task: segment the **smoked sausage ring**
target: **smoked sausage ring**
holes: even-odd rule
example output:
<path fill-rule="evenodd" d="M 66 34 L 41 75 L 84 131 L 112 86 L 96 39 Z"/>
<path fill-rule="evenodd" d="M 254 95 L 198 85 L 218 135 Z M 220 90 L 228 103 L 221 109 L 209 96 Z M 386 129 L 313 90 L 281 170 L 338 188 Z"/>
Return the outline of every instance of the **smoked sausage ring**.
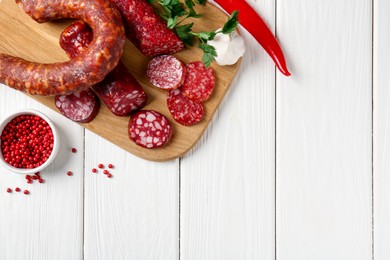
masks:
<path fill-rule="evenodd" d="M 124 29 L 120 14 L 110 2 L 109 0 L 16 0 L 16 2 L 25 12 L 35 20 L 39 22 L 44 22 L 61 18 L 71 18 L 84 20 L 93 29 L 93 39 L 88 48 L 78 56 L 66 62 L 45 64 L 27 61 L 23 59 L 0 53 L 0 83 L 4 83 L 13 88 L 30 94 L 45 95 L 50 95 L 67 94 L 88 88 L 103 80 L 106 75 L 117 65 L 122 54 L 125 40 L 125 36 Z"/>

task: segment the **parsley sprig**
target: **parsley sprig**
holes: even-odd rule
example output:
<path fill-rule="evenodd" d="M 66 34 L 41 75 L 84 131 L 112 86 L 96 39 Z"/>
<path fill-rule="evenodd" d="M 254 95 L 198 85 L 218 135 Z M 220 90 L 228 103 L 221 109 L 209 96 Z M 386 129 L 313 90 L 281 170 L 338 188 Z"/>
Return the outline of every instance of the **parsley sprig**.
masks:
<path fill-rule="evenodd" d="M 194 22 L 182 24 L 187 18 L 201 18 L 203 15 L 196 12 L 194 8 L 197 4 L 205 4 L 207 0 L 184 0 L 184 3 L 179 0 L 148 0 L 149 3 L 156 3 L 160 5 L 163 11 L 160 15 L 167 23 L 167 27 L 175 31 L 179 38 L 186 44 L 192 46 L 197 38 L 198 42 L 197 47 L 203 50 L 203 54 L 202 61 L 208 68 L 217 55 L 217 53 L 214 47 L 208 44 L 208 41 L 213 40 L 218 33 L 228 34 L 235 30 L 238 24 L 238 11 L 234 11 L 220 30 L 204 32 L 205 31 L 197 32 L 192 31 L 192 29 Z"/>

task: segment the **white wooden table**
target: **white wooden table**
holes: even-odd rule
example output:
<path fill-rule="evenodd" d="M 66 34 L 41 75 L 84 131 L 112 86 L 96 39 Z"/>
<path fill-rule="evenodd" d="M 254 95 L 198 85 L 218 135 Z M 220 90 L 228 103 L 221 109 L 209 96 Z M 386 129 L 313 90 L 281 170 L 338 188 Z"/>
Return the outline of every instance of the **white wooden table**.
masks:
<path fill-rule="evenodd" d="M 207 131 L 193 150 L 179 160 L 163 163 L 145 161 L 126 152 L 19 93 L 0 85 L 0 119 L 19 108 L 33 108 L 47 113 L 60 128 L 63 142 L 59 158 L 41 174 L 47 183 L 27 185 L 23 176 L 11 173 L 0 166 L 0 259 L 67 259 L 181 259 L 220 260 L 229 259 L 300 260 L 304 259 L 345 260 L 390 260 L 390 122 L 390 0 L 249 0 L 275 31 L 285 52 L 293 77 L 286 78 L 276 71 L 271 60 L 247 32 L 243 31 L 247 49 L 240 71 Z M 112 180 L 90 171 L 99 163 L 115 165 Z M 17 186 L 31 190 L 30 196 L 4 191 Z M 72 147 L 79 149 L 75 155 L 69 151 Z M 68 170 L 75 172 L 71 178 L 65 174 Z"/>

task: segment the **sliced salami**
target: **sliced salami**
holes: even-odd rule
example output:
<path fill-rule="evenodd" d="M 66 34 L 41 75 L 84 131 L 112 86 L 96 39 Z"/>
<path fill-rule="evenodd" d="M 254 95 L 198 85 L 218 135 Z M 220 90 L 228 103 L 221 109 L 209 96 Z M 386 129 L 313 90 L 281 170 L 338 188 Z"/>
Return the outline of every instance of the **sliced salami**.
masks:
<path fill-rule="evenodd" d="M 83 91 L 68 95 L 59 95 L 55 97 L 55 104 L 61 113 L 63 115 L 73 121 L 82 123 L 86 123 L 92 121 L 97 114 L 100 108 L 100 104 L 99 100 L 96 95 L 92 90 L 88 89 Z"/>
<path fill-rule="evenodd" d="M 187 64 L 186 69 L 187 73 L 182 89 L 184 95 L 193 100 L 199 102 L 203 102 L 207 100 L 211 95 L 214 89 L 215 83 L 215 78 L 213 70 L 210 68 L 206 68 L 201 61 L 198 61 Z"/>
<path fill-rule="evenodd" d="M 119 61 L 118 65 L 107 75 L 103 81 L 93 86 L 93 88 L 97 93 L 110 111 L 117 116 L 127 116 L 132 112 L 141 108 L 147 103 L 147 95 L 141 86 L 134 77 L 127 69 L 123 63 Z M 93 30 L 83 21 L 75 21 L 60 34 L 60 45 L 72 59 L 86 50 L 90 44 L 93 38 Z"/>
<path fill-rule="evenodd" d="M 97 93 L 108 108 L 114 115 L 119 116 L 125 116 L 129 115 L 132 111 L 138 110 L 145 106 L 148 98 L 145 92 L 141 86 L 123 64 L 120 62 L 106 77 L 103 81 L 92 87 Z"/>
<path fill-rule="evenodd" d="M 129 124 L 129 138 L 134 141 L 138 145 L 147 148 L 154 148 L 162 146 L 166 144 L 170 139 L 172 135 L 172 128 L 170 123 L 168 119 L 163 115 L 155 111 L 151 110 L 140 110 L 133 115 L 130 119 Z"/>
<path fill-rule="evenodd" d="M 197 123 L 203 119 L 205 113 L 203 105 L 201 102 L 197 102 L 190 99 L 185 96 L 180 89 L 177 89 L 169 91 L 167 99 L 167 105 L 170 112 L 172 116 L 176 121 L 182 125 L 189 126 Z"/>
<path fill-rule="evenodd" d="M 148 64 L 147 73 L 149 80 L 155 87 L 168 90 L 173 89 L 180 87 L 183 83 L 185 79 L 186 75 L 186 70 L 184 64 L 179 60 L 175 57 L 171 55 L 162 55 L 152 59 Z"/>

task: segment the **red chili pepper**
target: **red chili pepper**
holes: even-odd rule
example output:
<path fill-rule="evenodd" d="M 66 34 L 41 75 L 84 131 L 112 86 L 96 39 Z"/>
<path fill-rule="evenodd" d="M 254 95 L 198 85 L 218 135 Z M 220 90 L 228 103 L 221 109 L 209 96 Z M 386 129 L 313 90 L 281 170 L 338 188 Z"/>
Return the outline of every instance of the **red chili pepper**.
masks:
<path fill-rule="evenodd" d="M 224 10 L 230 14 L 237 9 L 239 12 L 239 22 L 258 42 L 265 50 L 273 60 L 278 68 L 284 75 L 289 76 L 291 75 L 287 68 L 285 59 L 283 53 L 279 44 L 277 40 L 271 31 L 267 26 L 263 20 L 249 4 L 244 0 L 215 0 Z"/>

